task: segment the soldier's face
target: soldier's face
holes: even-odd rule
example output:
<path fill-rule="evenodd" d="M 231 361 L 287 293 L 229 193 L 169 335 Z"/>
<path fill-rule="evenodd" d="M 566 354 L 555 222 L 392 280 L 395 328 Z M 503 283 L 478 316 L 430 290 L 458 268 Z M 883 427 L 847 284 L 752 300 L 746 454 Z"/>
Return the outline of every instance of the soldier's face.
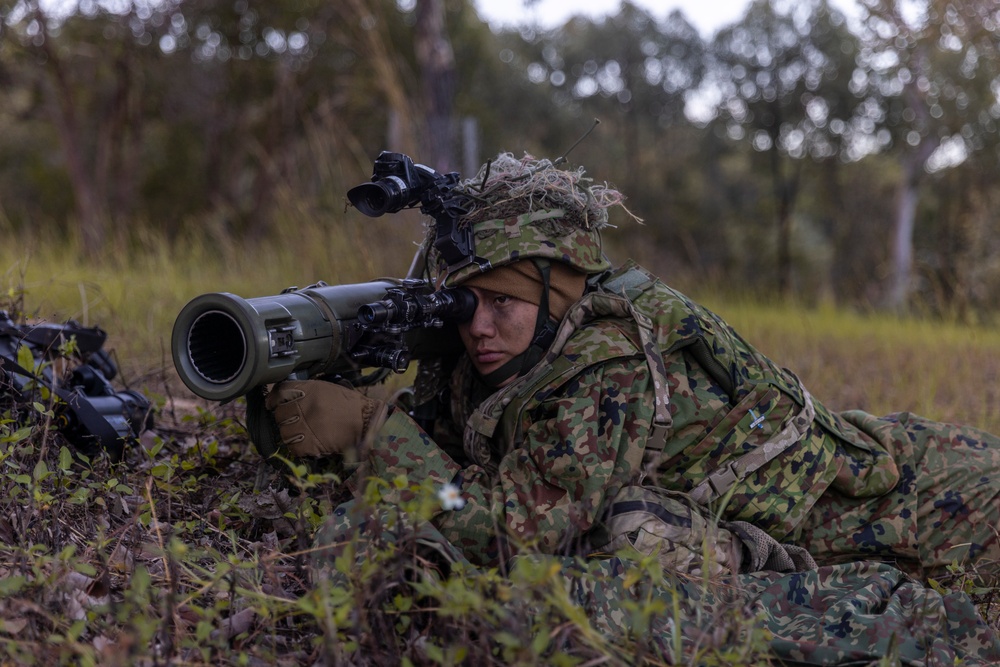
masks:
<path fill-rule="evenodd" d="M 496 370 L 513 358 L 526 351 L 532 340 L 538 311 L 538 306 L 511 296 L 475 287 L 470 287 L 479 301 L 473 319 L 459 325 L 459 333 L 474 366 L 480 374 L 486 375 Z M 514 379 L 515 375 L 505 381 L 501 386 Z"/>

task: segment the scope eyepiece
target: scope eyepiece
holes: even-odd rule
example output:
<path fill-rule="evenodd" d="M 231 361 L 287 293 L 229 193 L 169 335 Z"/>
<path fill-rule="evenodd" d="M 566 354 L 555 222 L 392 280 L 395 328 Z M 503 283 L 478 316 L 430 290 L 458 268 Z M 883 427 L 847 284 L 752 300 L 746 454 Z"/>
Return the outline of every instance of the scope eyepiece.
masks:
<path fill-rule="evenodd" d="M 442 289 L 432 295 L 438 303 L 435 309 L 435 314 L 441 318 L 456 323 L 463 323 L 472 319 L 478 304 L 478 300 L 472 290 L 464 287 Z"/>
<path fill-rule="evenodd" d="M 388 176 L 379 180 L 362 184 L 350 189 L 347 194 L 349 201 L 363 214 L 370 217 L 378 217 L 384 214 L 397 212 L 411 204 L 411 198 L 407 195 L 411 188 L 405 181 L 397 176 Z"/>

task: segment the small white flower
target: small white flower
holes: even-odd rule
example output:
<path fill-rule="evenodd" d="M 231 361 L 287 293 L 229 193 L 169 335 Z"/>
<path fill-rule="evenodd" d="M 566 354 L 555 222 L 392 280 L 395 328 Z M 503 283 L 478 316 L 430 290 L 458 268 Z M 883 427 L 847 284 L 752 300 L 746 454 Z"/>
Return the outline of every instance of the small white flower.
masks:
<path fill-rule="evenodd" d="M 463 508 L 466 500 L 462 497 L 460 488 L 454 484 L 446 483 L 438 490 L 438 496 L 441 501 L 443 509 L 448 510 L 459 510 Z"/>

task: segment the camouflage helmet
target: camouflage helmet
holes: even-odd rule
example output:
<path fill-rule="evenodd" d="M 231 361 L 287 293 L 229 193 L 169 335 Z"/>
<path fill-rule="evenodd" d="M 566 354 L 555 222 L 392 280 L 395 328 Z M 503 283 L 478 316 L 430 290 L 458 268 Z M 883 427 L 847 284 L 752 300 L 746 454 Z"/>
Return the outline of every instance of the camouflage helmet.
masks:
<path fill-rule="evenodd" d="M 478 259 L 488 261 L 487 270 L 528 258 L 541 258 L 562 262 L 585 274 L 600 273 L 612 267 L 603 253 L 601 231 L 608 223 L 608 208 L 621 204 L 624 198 L 619 192 L 605 185 L 592 185 L 582 167 L 572 170 L 560 169 L 550 161 L 527 156 L 519 160 L 509 153 L 502 153 L 481 167 L 476 177 L 461 182 L 454 191 L 467 197 L 466 213 L 459 219 L 459 225 L 472 225 L 475 255 Z M 454 287 L 483 271 L 483 267 L 474 263 L 456 269 L 449 274 L 440 276 L 448 287 Z"/>

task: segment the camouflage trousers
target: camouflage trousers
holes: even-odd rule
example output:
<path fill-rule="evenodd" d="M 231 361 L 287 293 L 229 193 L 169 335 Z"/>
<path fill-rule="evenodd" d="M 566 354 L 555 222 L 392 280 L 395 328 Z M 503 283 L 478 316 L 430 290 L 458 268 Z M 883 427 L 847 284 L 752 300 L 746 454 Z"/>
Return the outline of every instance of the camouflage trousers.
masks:
<path fill-rule="evenodd" d="M 882 443 L 889 445 L 900 471 L 900 481 L 891 492 L 874 498 L 853 498 L 831 490 L 822 495 L 792 541 L 807 548 L 818 563 L 837 563 L 864 558 L 890 562 L 918 578 L 941 577 L 952 563 L 990 583 L 1000 582 L 1000 438 L 975 428 L 939 423 L 902 412 L 878 419 L 883 434 Z"/>
<path fill-rule="evenodd" d="M 535 636 L 531 643 L 539 653 L 508 660 L 506 664 L 545 664 L 559 654 L 575 656 L 577 662 L 608 655 L 620 657 L 620 664 L 759 664 L 848 665 L 890 664 L 917 667 L 1000 665 L 1000 636 L 983 621 L 971 599 L 962 592 L 942 594 L 915 581 L 890 565 L 868 561 L 848 563 L 788 574 L 770 572 L 704 579 L 678 576 L 663 570 L 655 560 L 627 561 L 617 557 L 586 559 L 529 553 L 515 556 L 506 574 L 475 567 L 427 521 L 412 526 L 397 509 L 349 503 L 337 509 L 316 536 L 311 572 L 318 593 L 328 596 L 344 651 L 387 651 L 400 657 L 430 639 L 445 650 L 470 638 L 456 633 L 455 612 L 467 608 L 462 627 L 475 623 L 475 637 L 503 639 L 489 653 L 502 652 L 513 636 Z M 368 621 L 364 627 L 352 628 L 351 619 Z M 381 607 L 390 621 L 376 622 Z M 368 611 L 357 610 L 361 600 Z"/>
<path fill-rule="evenodd" d="M 769 572 L 742 575 L 706 582 L 674 582 L 672 586 L 625 586 L 627 568 L 615 558 L 588 566 L 587 577 L 573 576 L 571 566 L 562 570 L 580 605 L 598 628 L 611 636 L 636 636 L 635 618 L 628 610 L 660 600 L 663 608 L 681 611 L 654 618 L 642 628 L 655 652 L 679 662 L 727 653 L 744 644 L 739 652 L 746 656 L 754 651 L 745 645 L 747 632 L 738 628 L 749 619 L 764 631 L 766 655 L 782 664 L 811 665 L 905 665 L 913 667 L 982 666 L 1000 664 L 1000 636 L 984 622 L 969 597 L 963 593 L 941 594 L 913 580 L 899 570 L 881 562 L 859 561 L 788 574 Z M 676 660 L 677 646 L 682 648 L 686 660 Z M 692 650 L 701 650 L 701 655 L 692 655 Z"/>

